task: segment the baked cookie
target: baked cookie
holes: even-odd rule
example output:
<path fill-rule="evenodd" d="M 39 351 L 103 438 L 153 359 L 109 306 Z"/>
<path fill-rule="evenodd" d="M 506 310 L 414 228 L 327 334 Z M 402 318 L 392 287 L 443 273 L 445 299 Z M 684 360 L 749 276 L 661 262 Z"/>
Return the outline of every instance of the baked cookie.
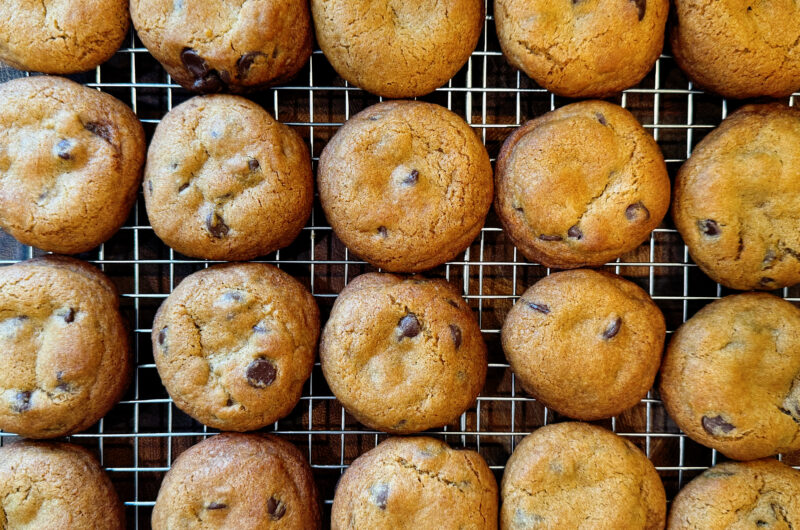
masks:
<path fill-rule="evenodd" d="M 493 189 L 491 164 L 485 147 L 467 124 L 457 115 L 438 105 L 414 101 L 396 101 L 376 104 L 357 114 L 338 130 L 321 154 L 317 175 L 321 205 L 337 236 L 357 255 L 376 266 L 394 272 L 417 272 L 442 264 L 467 248 L 479 233 L 491 204 Z"/>
<path fill-rule="evenodd" d="M 120 399 L 129 382 L 131 358 L 128 337 L 119 308 L 119 300 L 116 289 L 109 279 L 96 268 L 75 259 L 57 256 L 47 256 L 0 268 L 0 349 L 3 359 L 3 368 L 0 372 L 0 429 L 31 438 L 54 438 L 85 430 L 105 415 Z"/>
<path fill-rule="evenodd" d="M 505 354 L 524 389 L 547 406 L 566 416 L 587 421 L 614 416 L 634 406 L 645 396 L 652 386 L 660 365 L 666 332 L 664 316 L 647 293 L 635 284 L 616 275 L 592 270 L 575 270 L 551 274 L 527 289 L 508 314 L 502 328 L 502 343 Z"/>
<path fill-rule="evenodd" d="M 800 449 L 800 323 L 800 310 L 789 302 L 765 293 L 747 293 L 729 296 L 705 306 L 677 330 L 668 347 L 661 370 L 660 392 L 667 412 L 682 430 L 694 440 L 736 460 L 749 460 Z"/>
<path fill-rule="evenodd" d="M 368 0 L 311 0 L 317 40 L 326 57 L 338 74 L 352 84 L 377 95 L 392 98 L 408 98 L 425 95 L 442 86 L 457 73 L 467 61 L 477 44 L 484 25 L 484 0 Z"/>
<path fill-rule="evenodd" d="M 141 124 L 129 107 L 109 95 L 58 77 L 37 76 L 19 78 L 0 85 L 0 227 L 24 244 L 55 252 L 71 254 L 87 251 L 108 240 L 125 221 L 135 200 L 145 156 L 145 138 Z"/>
<path fill-rule="evenodd" d="M 639 83 L 651 69 L 662 51 L 669 4 L 667 0 L 496 0 L 494 13 L 500 45 L 508 61 L 515 67 L 523 71 L 540 85 L 558 95 L 576 98 L 602 98 L 607 97 Z"/>
<path fill-rule="evenodd" d="M 426 529 L 445 528 L 479 530 L 493 530 L 497 528 L 498 492 L 496 480 L 483 458 L 475 451 L 451 449 L 445 442 L 428 437 L 389 438 L 359 457 L 351 464 L 338 483 L 332 507 L 331 530 L 356 528 L 383 529 L 414 528 Z"/>
<path fill-rule="evenodd" d="M 654 466 L 634 444 L 605 429 L 585 423 L 567 422 L 542 427 L 525 437 L 516 448 L 507 463 L 501 485 L 501 504 L 500 527 L 505 530 L 536 528 L 557 528 L 664 529 L 666 510 L 666 500 L 664 488 Z"/>
<path fill-rule="evenodd" d="M 420 277 L 404 278 L 389 274 L 369 273 L 356 277 L 339 294 L 323 332 L 320 345 L 321 368 L 331 390 L 349 413 L 366 426 L 391 433 L 411 433 L 445 425 L 459 416 L 474 402 L 484 383 L 487 369 L 487 350 L 478 325 L 469 307 L 450 284 L 442 280 L 428 280 Z"/>
<path fill-rule="evenodd" d="M 688 247 L 693 259 L 708 276 L 727 287 L 743 290 L 756 289 L 773 290 L 800 282 L 800 148 L 800 109 L 778 104 L 744 106 L 726 119 L 697 145 L 688 161 L 683 164 L 676 178 L 672 214 L 676 225 Z"/>
<path fill-rule="evenodd" d="M 42 72 L 52 74 L 69 74 L 90 70 L 109 59 L 121 45 L 128 30 L 130 20 L 127 0 L 4 0 L 0 5 L 0 60 L 17 69 Z"/>
<path fill-rule="evenodd" d="M 125 519 L 122 505 L 108 477 L 91 454 L 86 450 L 73 444 L 22 441 L 0 447 L 0 528 L 8 529 L 27 528 L 49 529 L 62 528 L 109 530 L 125 529 Z"/>
<path fill-rule="evenodd" d="M 266 254 L 290 244 L 300 232 L 311 211 L 313 199 L 313 178 L 309 151 L 297 133 L 275 120 L 260 106 L 239 96 L 212 95 L 195 97 L 174 108 L 160 121 L 149 148 L 144 181 L 144 195 L 149 219 L 155 232 L 166 244 L 185 255 L 209 259 L 230 260 L 247 260 Z"/>
<path fill-rule="evenodd" d="M 130 10 L 133 23 L 142 42 L 176 82 L 194 92 L 209 93 L 224 91 L 242 93 L 280 84 L 294 77 L 306 63 L 311 54 L 311 33 L 309 9 L 305 0 L 154 0 L 130 0 Z"/>
<path fill-rule="evenodd" d="M 654 140 L 627 110 L 604 101 L 586 101 L 568 105 L 525 123 L 506 139 L 497 160 L 495 208 L 510 239 L 527 258 L 549 267 L 566 268 L 602 265 L 638 247 L 660 223 L 669 208 L 670 183 L 662 153 Z"/>
<path fill-rule="evenodd" d="M 153 530 L 162 530 L 176 528 L 269 528 L 276 527 L 301 530 L 312 530 L 321 528 L 319 502 L 310 467 L 300 452 L 290 443 L 275 436 L 231 433 L 224 433 L 204 440 L 185 451 L 176 460 L 162 482 L 153 511 L 151 523 Z"/>
<path fill-rule="evenodd" d="M 271 265 L 255 263 L 221 265 L 201 270 L 185 278 L 159 308 L 153 324 L 152 340 L 155 362 L 162 381 L 176 406 L 203 424 L 223 430 L 246 431 L 258 429 L 285 417 L 299 401 L 303 386 L 312 370 L 319 331 L 319 310 L 312 296 L 300 282 Z"/>
<path fill-rule="evenodd" d="M 731 98 L 746 98 L 762 96 L 785 97 L 800 89 L 800 4 L 792 0 L 779 0 L 763 2 L 746 2 L 742 0 L 718 0 L 711 2 L 700 0 L 674 0 L 675 23 L 671 25 L 670 39 L 674 56 L 679 66 L 700 86 Z"/>
<path fill-rule="evenodd" d="M 694 479 L 682 489 L 672 503 L 667 526 L 669 530 L 708 528 L 763 528 L 788 529 L 800 527 L 800 473 L 776 460 L 767 459 L 748 462 L 725 462 L 706 471 Z"/>

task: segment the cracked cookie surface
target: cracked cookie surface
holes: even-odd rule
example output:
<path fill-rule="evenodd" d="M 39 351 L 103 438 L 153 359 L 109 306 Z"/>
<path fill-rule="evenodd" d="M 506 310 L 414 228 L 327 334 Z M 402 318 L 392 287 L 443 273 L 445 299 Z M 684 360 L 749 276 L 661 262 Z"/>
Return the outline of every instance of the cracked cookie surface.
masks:
<path fill-rule="evenodd" d="M 505 530 L 536 528 L 614 529 L 632 529 L 655 530 L 665 527 L 666 501 L 664 488 L 655 467 L 633 443 L 605 429 L 585 423 L 567 422 L 541 427 L 523 439 L 513 452 L 506 466 L 501 486 L 501 508 L 500 527 Z"/>
<path fill-rule="evenodd" d="M 276 436 L 251 434 L 223 433 L 207 439 L 191 447 L 180 455 L 164 478 L 153 511 L 151 523 L 153 530 L 217 528 L 280 528 L 302 530 L 316 530 L 322 526 L 318 496 L 310 467 L 298 449 Z"/>
<path fill-rule="evenodd" d="M 395 101 L 376 104 L 355 115 L 342 126 L 326 146 L 320 158 L 317 177 L 321 204 L 336 234 L 352 252 L 376 266 L 392 272 L 418 272 L 442 264 L 467 248 L 479 233 L 491 204 L 493 189 L 491 164 L 486 149 L 470 127 L 457 115 L 438 105 L 413 101 Z"/>
<path fill-rule="evenodd" d="M 755 289 L 774 290 L 800 282 L 800 140 L 800 109 L 776 104 L 747 105 L 733 113 L 697 145 L 688 161 L 683 164 L 676 179 L 672 212 L 675 224 L 688 247 L 693 259 L 705 273 L 715 281 L 734 289 L 746 290 Z"/>
<path fill-rule="evenodd" d="M 487 349 L 472 311 L 451 285 L 443 280 L 428 280 L 420 277 L 404 278 L 390 274 L 370 273 L 356 277 L 341 292 L 335 303 L 320 342 L 320 355 L 322 370 L 331 390 L 347 411 L 368 427 L 392 433 L 411 433 L 442 426 L 455 419 L 474 402 L 485 381 L 487 366 Z"/>
<path fill-rule="evenodd" d="M 145 139 L 141 124 L 130 108 L 111 96 L 59 77 L 36 76 L 16 79 L 0 85 L 0 226 L 19 241 L 48 251 L 71 254 L 87 251 L 108 240 L 125 221 L 135 200 L 145 156 Z"/>
<path fill-rule="evenodd" d="M 789 302 L 765 293 L 746 293 L 725 297 L 706 306 L 679 328 L 668 346 L 661 370 L 660 392 L 667 412 L 684 432 L 694 440 L 719 451 L 730 458 L 745 460 L 760 458 L 800 449 L 800 310 Z"/>
<path fill-rule="evenodd" d="M 505 56 L 513 66 L 523 71 L 540 85 L 558 95 L 576 98 L 607 97 L 639 83 L 652 68 L 662 50 L 669 4 L 668 0 L 496 0 L 494 12 L 499 40 Z"/>
<path fill-rule="evenodd" d="M 48 256 L 0 268 L 0 350 L 4 368 L 0 373 L 0 429 L 32 438 L 53 438 L 81 431 L 93 425 L 118 402 L 128 384 L 130 371 L 130 353 L 127 333 L 119 309 L 118 295 L 111 281 L 96 268 L 75 259 L 57 256 Z"/>
<path fill-rule="evenodd" d="M 313 179 L 310 155 L 303 141 L 294 130 L 276 121 L 259 105 L 241 97 L 229 95 L 196 96 L 174 108 L 160 121 L 149 149 L 143 187 L 148 216 L 155 232 L 166 244 L 185 255 L 207 259 L 246 260 L 270 253 L 291 243 L 300 232 L 311 211 L 313 199 Z"/>
<path fill-rule="evenodd" d="M 273 266 L 259 263 L 215 265 L 185 278 L 160 307 L 153 323 L 152 344 L 157 368 L 162 381 L 177 407 L 202 423 L 223 430 L 242 431 L 255 430 L 286 416 L 299 401 L 302 389 L 312 370 L 319 331 L 319 310 L 312 296 L 300 282 Z"/>
<path fill-rule="evenodd" d="M 483 458 L 476 452 L 469 450 L 454 450 L 442 441 L 428 437 L 411 437 L 407 438 L 389 438 L 355 460 L 341 478 L 337 487 L 332 508 L 331 523 L 332 530 L 368 528 L 374 529 L 427 528 L 475 530 L 492 530 L 497 528 L 498 490 L 495 478 Z"/>
<path fill-rule="evenodd" d="M 495 208 L 511 240 L 527 258 L 549 267 L 566 268 L 602 265 L 636 248 L 662 220 L 668 209 L 670 193 L 670 183 L 663 157 L 657 144 L 628 111 L 616 105 L 601 101 L 587 101 L 568 105 L 525 123 L 507 138 L 497 159 Z"/>

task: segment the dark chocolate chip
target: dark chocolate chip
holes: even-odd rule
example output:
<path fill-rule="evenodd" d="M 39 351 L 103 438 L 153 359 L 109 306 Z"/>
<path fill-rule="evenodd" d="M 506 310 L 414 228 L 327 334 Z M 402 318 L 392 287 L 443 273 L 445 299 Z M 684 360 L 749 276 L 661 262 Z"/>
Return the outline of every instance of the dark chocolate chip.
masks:
<path fill-rule="evenodd" d="M 640 200 L 639 202 L 629 205 L 626 209 L 625 213 L 626 217 L 629 221 L 640 220 L 648 220 L 650 217 L 650 212 L 644 205 Z"/>
<path fill-rule="evenodd" d="M 30 399 L 31 401 L 32 392 L 28 391 L 23 391 L 16 394 L 14 403 L 12 403 L 12 411 L 19 413 L 29 410 L 31 407 Z"/>
<path fill-rule="evenodd" d="M 367 118 L 371 121 L 377 121 L 381 119 L 382 119 L 383 116 L 380 114 L 373 114 L 375 115 L 371 115 Z"/>
<path fill-rule="evenodd" d="M 229 396 L 226 402 L 226 406 L 229 407 L 234 405 L 234 402 Z"/>
<path fill-rule="evenodd" d="M 260 163 L 255 159 L 250 159 L 248 162 L 248 166 L 250 171 L 255 171 L 260 168 Z"/>
<path fill-rule="evenodd" d="M 166 341 L 167 335 L 168 326 L 164 326 L 159 332 L 157 338 L 158 345 L 164 347 Z"/>
<path fill-rule="evenodd" d="M 514 210 L 521 213 L 525 211 L 524 210 L 521 206 L 516 205 L 512 207 L 514 208 Z"/>
<path fill-rule="evenodd" d="M 114 128 L 111 124 L 104 122 L 89 122 L 84 125 L 85 129 L 95 135 L 101 138 L 113 146 L 113 132 Z"/>
<path fill-rule="evenodd" d="M 195 79 L 199 79 L 206 75 L 209 71 L 207 63 L 196 51 L 190 48 L 184 48 L 181 54 L 181 60 L 184 66 Z"/>
<path fill-rule="evenodd" d="M 534 310 L 544 314 L 549 314 L 551 310 L 550 309 L 548 305 L 544 304 L 540 304 L 532 302 L 527 302 L 528 307 Z"/>
<path fill-rule="evenodd" d="M 178 192 L 180 193 L 184 191 L 190 187 L 190 184 L 188 183 L 184 183 L 179 187 Z"/>
<path fill-rule="evenodd" d="M 196 79 L 191 87 L 197 91 L 203 93 L 214 93 L 222 91 L 224 87 L 224 83 L 216 70 L 211 70 L 201 79 Z"/>
<path fill-rule="evenodd" d="M 228 507 L 227 504 L 215 502 L 211 502 L 207 507 L 208 510 L 214 510 L 225 509 Z"/>
<path fill-rule="evenodd" d="M 765 527 L 770 525 L 766 522 L 767 521 L 762 520 L 758 520 L 756 523 L 756 526 L 761 527 Z"/>
<path fill-rule="evenodd" d="M 707 236 L 716 236 L 720 234 L 720 228 L 718 224 L 715 220 L 708 219 L 698 221 L 698 226 L 701 232 L 702 232 Z"/>
<path fill-rule="evenodd" d="M 67 312 L 63 316 L 65 323 L 70 323 L 74 322 L 75 318 L 75 311 L 73 308 L 69 308 Z"/>
<path fill-rule="evenodd" d="M 768 249 L 762 261 L 762 268 L 766 268 L 770 266 L 775 260 L 777 256 L 773 249 Z"/>
<path fill-rule="evenodd" d="M 252 329 L 254 333 L 266 334 L 267 330 L 266 326 L 263 324 L 255 324 Z"/>
<path fill-rule="evenodd" d="M 65 139 L 61 139 L 56 146 L 56 153 L 58 157 L 64 160 L 68 160 L 72 158 L 70 152 L 72 147 L 72 143 Z"/>
<path fill-rule="evenodd" d="M 539 237 L 540 240 L 545 241 L 561 241 L 563 240 L 562 236 L 558 235 L 553 235 L 541 234 Z"/>
<path fill-rule="evenodd" d="M 414 313 L 409 313 L 401 318 L 398 323 L 398 327 L 400 328 L 401 332 L 400 340 L 406 337 L 411 338 L 416 337 L 420 333 L 421 327 L 419 321 Z"/>
<path fill-rule="evenodd" d="M 153 192 L 153 184 L 152 180 L 148 180 L 148 189 L 150 194 L 154 193 Z"/>
<path fill-rule="evenodd" d="M 450 324 L 449 326 L 455 347 L 457 349 L 461 347 L 462 341 L 462 332 L 459 326 L 454 324 Z"/>
<path fill-rule="evenodd" d="M 64 373 L 63 371 L 57 371 L 56 374 L 56 378 L 58 382 L 62 382 L 62 380 Z"/>
<path fill-rule="evenodd" d="M 260 358 L 252 361 L 248 366 L 246 372 L 246 377 L 249 384 L 254 387 L 259 388 L 265 388 L 269 386 L 276 380 L 277 370 L 274 364 L 269 360 L 264 358 Z"/>
<path fill-rule="evenodd" d="M 414 169 L 406 176 L 402 179 L 402 184 L 407 185 L 414 185 L 418 182 L 419 174 L 418 170 Z"/>
<path fill-rule="evenodd" d="M 377 230 L 380 236 L 384 238 L 386 238 L 388 233 L 387 228 L 384 226 L 379 226 Z"/>
<path fill-rule="evenodd" d="M 285 515 L 286 509 L 286 505 L 281 501 L 275 498 L 274 494 L 267 502 L 267 511 L 272 519 L 276 521 L 281 519 Z"/>
<path fill-rule="evenodd" d="M 574 225 L 568 229 L 568 235 L 569 237 L 574 239 L 581 240 L 583 236 L 583 234 L 579 227 L 576 225 Z"/>
<path fill-rule="evenodd" d="M 387 506 L 389 491 L 388 484 L 383 483 L 373 485 L 370 489 L 370 499 L 380 510 L 385 510 Z"/>
<path fill-rule="evenodd" d="M 598 121 L 601 125 L 606 126 L 608 125 L 607 121 L 605 117 L 602 113 L 596 111 L 595 115 Z"/>
<path fill-rule="evenodd" d="M 244 296 L 240 292 L 236 291 L 228 291 L 223 294 L 222 298 L 226 301 L 231 301 L 240 302 L 244 301 Z"/>
<path fill-rule="evenodd" d="M 206 226 L 210 234 L 214 237 L 220 239 L 228 235 L 229 229 L 220 215 L 214 212 L 208 214 L 206 221 Z"/>
<path fill-rule="evenodd" d="M 240 78 L 244 78 L 248 75 L 249 71 L 256 59 L 260 56 L 264 56 L 263 52 L 249 52 L 244 54 L 237 60 L 236 67 L 238 74 Z"/>
<path fill-rule="evenodd" d="M 459 307 L 458 303 L 454 300 L 448 299 L 447 302 L 450 305 L 456 308 L 460 308 Z"/>
<path fill-rule="evenodd" d="M 729 433 L 735 429 L 734 425 L 727 422 L 719 415 L 713 417 L 707 416 L 703 416 L 701 422 L 704 430 L 713 436 L 717 436 Z"/>
<path fill-rule="evenodd" d="M 609 340 L 615 337 L 618 333 L 620 329 L 622 321 L 621 317 L 617 317 L 607 326 L 602 335 L 603 340 Z"/>
<path fill-rule="evenodd" d="M 642 21 L 645 15 L 647 6 L 647 0 L 630 0 L 634 2 L 638 10 L 638 21 Z"/>
<path fill-rule="evenodd" d="M 776 281 L 772 278 L 768 277 L 762 277 L 760 280 L 760 285 L 766 287 L 775 282 Z"/>

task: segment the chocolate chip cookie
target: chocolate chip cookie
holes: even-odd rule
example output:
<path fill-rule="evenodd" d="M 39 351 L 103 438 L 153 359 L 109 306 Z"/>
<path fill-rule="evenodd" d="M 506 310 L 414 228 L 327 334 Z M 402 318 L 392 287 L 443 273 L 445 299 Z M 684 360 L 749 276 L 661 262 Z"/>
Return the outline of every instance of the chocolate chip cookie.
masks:
<path fill-rule="evenodd" d="M 15 68 L 52 74 L 68 74 L 90 70 L 109 59 L 121 45 L 128 30 L 130 20 L 127 0 L 95 0 L 88 2 L 81 0 L 4 0 L 0 5 L 0 60 Z"/>
<path fill-rule="evenodd" d="M 602 265 L 634 249 L 649 237 L 650 232 L 659 225 L 669 207 L 670 183 L 662 153 L 654 140 L 627 110 L 604 101 L 586 101 L 565 106 L 524 124 L 507 138 L 497 159 L 495 208 L 509 237 L 525 256 L 548 267 L 565 268 Z"/>
<path fill-rule="evenodd" d="M 616 275 L 592 270 L 575 270 L 552 274 L 539 281 L 525 292 L 509 313 L 502 327 L 503 348 L 514 372 L 526 390 L 547 406 L 566 416 L 583 420 L 594 420 L 614 416 L 634 406 L 645 396 L 652 386 L 660 365 L 666 330 L 662 313 L 645 291 L 635 284 Z"/>
<path fill-rule="evenodd" d="M 666 500 L 664 488 L 655 467 L 640 450 L 630 442 L 602 428 L 588 424 L 567 422 L 541 427 L 523 439 L 513 452 L 506 466 L 501 486 L 501 510 L 500 527 L 505 530 L 536 528 L 591 528 L 664 529 L 666 510 Z"/>
<path fill-rule="evenodd" d="M 726 297 L 707 305 L 678 329 L 668 347 L 661 371 L 660 392 L 669 415 L 689 437 L 734 459 L 749 460 L 800 449 L 800 310 L 789 302 L 765 293 L 747 293 Z"/>
<path fill-rule="evenodd" d="M 676 180 L 672 215 L 693 259 L 708 276 L 727 287 L 743 290 L 758 289 L 772 290 L 800 283 L 800 158 L 800 109 L 777 104 L 747 105 L 732 114 L 698 144 L 688 161 L 681 167 Z"/>
<path fill-rule="evenodd" d="M 55 252 L 71 254 L 87 251 L 108 240 L 125 221 L 135 200 L 145 156 L 145 136 L 140 122 L 128 107 L 111 96 L 59 77 L 38 76 L 19 78 L 0 85 L 0 227 L 24 244 Z"/>
<path fill-rule="evenodd" d="M 317 40 L 326 57 L 338 74 L 352 84 L 378 95 L 391 98 L 407 98 L 425 95 L 443 85 L 461 69 L 476 46 L 484 25 L 484 0 L 478 0 L 369 0 L 311 0 L 311 7 L 315 25 Z"/>
<path fill-rule="evenodd" d="M 161 485 L 152 515 L 152 529 L 157 530 L 180 528 L 282 528 L 302 530 L 312 530 L 321 528 L 319 502 L 310 467 L 300 452 L 292 444 L 275 436 L 231 433 L 223 433 L 200 442 L 181 454 L 173 464 Z"/>
<path fill-rule="evenodd" d="M 156 365 L 162 381 L 177 407 L 205 425 L 223 430 L 244 431 L 259 429 L 287 415 L 299 401 L 303 385 L 311 373 L 319 330 L 319 310 L 311 294 L 295 279 L 271 265 L 254 263 L 220 265 L 196 272 L 183 280 L 157 311 L 152 330 L 152 343 Z"/>
<path fill-rule="evenodd" d="M 386 529 L 411 528 L 453 528 L 477 530 L 493 530 L 497 528 L 498 492 L 496 480 L 483 458 L 475 451 L 451 449 L 445 442 L 428 437 L 389 438 L 355 460 L 346 471 L 338 483 L 332 507 L 331 530 L 355 528 Z"/>
<path fill-rule="evenodd" d="M 311 211 L 313 199 L 313 178 L 309 151 L 297 133 L 275 120 L 260 106 L 239 96 L 211 95 L 195 97 L 174 108 L 160 121 L 149 149 L 144 181 L 144 195 L 149 219 L 155 232 L 167 245 L 188 256 L 225 260 L 246 260 L 270 253 L 289 244 L 297 237 Z"/>
<path fill-rule="evenodd" d="M 125 520 L 122 506 L 108 477 L 91 454 L 83 448 L 72 444 L 23 441 L 0 447 L 0 528 L 12 530 L 20 528 L 52 529 L 59 528 L 90 528 L 100 530 L 121 530 L 125 528 Z"/>
<path fill-rule="evenodd" d="M 454 257 L 471 243 L 479 233 L 491 204 L 493 189 L 491 164 L 486 149 L 468 125 L 457 115 L 438 105 L 414 101 L 396 101 L 376 104 L 357 114 L 338 130 L 321 154 L 317 176 L 321 203 L 327 217 L 336 234 L 352 252 L 376 266 L 394 272 L 417 272 L 437 266 Z"/>
<path fill-rule="evenodd" d="M 280 84 L 294 77 L 309 59 L 311 52 L 311 33 L 309 9 L 305 0 L 157 0 L 130 0 L 131 16 L 139 37 L 150 53 L 158 60 L 173 79 L 184 87 L 195 92 L 210 93 L 225 91 L 240 93 Z"/>
<path fill-rule="evenodd" d="M 130 351 L 128 337 L 119 308 L 119 300 L 115 287 L 107 277 L 94 267 L 74 259 L 56 256 L 48 256 L 0 268 L 0 349 L 3 359 L 3 368 L 0 372 L 0 429 L 32 438 L 54 438 L 82 431 L 98 421 L 118 402 L 128 384 L 130 373 Z"/>
<path fill-rule="evenodd" d="M 731 98 L 746 98 L 762 96 L 785 97 L 800 89 L 800 4 L 789 0 L 745 2 L 740 0 L 719 0 L 712 2 L 701 0 L 674 0 L 675 23 L 671 27 L 670 39 L 674 56 L 679 66 L 700 86 Z"/>
<path fill-rule="evenodd" d="M 390 274 L 368 273 L 355 278 L 340 292 L 323 332 L 320 347 L 321 366 L 329 387 L 340 402 L 358 421 L 371 428 L 398 434 L 417 432 L 444 425 L 455 419 L 473 403 L 484 384 L 487 368 L 487 351 L 477 323 L 469 307 L 450 284 L 442 280 L 428 280 L 420 277 L 404 278 Z"/>
<path fill-rule="evenodd" d="M 787 529 L 796 528 L 800 525 L 800 473 L 776 460 L 767 459 L 748 462 L 725 462 L 704 472 L 683 488 L 672 503 L 667 526 L 671 530 L 705 528 L 773 528 Z"/>
<path fill-rule="evenodd" d="M 669 0 L 496 0 L 494 13 L 500 45 L 508 61 L 515 67 L 523 71 L 540 85 L 558 95 L 577 98 L 604 98 L 639 83 L 651 69 L 662 51 Z"/>

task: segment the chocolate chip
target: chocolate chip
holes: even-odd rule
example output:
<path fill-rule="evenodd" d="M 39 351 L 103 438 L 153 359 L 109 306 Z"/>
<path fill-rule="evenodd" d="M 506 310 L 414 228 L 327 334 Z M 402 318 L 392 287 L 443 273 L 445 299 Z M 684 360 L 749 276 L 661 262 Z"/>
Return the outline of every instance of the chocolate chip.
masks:
<path fill-rule="evenodd" d="M 772 249 L 768 249 L 762 261 L 762 268 L 766 268 L 770 267 L 777 257 L 775 251 Z"/>
<path fill-rule="evenodd" d="M 772 278 L 768 277 L 762 277 L 760 280 L 760 285 L 764 287 L 767 287 L 775 282 L 776 281 Z"/>
<path fill-rule="evenodd" d="M 568 233 L 567 233 L 569 237 L 574 239 L 581 240 L 583 236 L 583 234 L 579 227 L 577 225 L 573 225 L 573 226 L 569 228 Z"/>
<path fill-rule="evenodd" d="M 377 121 L 381 119 L 382 119 L 383 116 L 380 114 L 373 114 L 375 115 L 370 115 L 368 118 L 368 120 L 373 121 Z"/>
<path fill-rule="evenodd" d="M 458 303 L 454 300 L 448 299 L 447 302 L 450 305 L 455 308 L 459 308 L 459 307 Z"/>
<path fill-rule="evenodd" d="M 222 295 L 222 299 L 225 301 L 231 301 L 240 302 L 244 301 L 244 296 L 240 292 L 236 291 L 228 291 Z"/>
<path fill-rule="evenodd" d="M 646 11 L 647 4 L 647 0 L 630 0 L 633 1 L 636 6 L 638 10 L 638 21 L 642 21 L 645 15 Z"/>
<path fill-rule="evenodd" d="M 29 410 L 31 407 L 30 399 L 31 401 L 32 392 L 28 391 L 18 392 L 15 396 L 15 400 L 12 404 L 12 411 L 19 413 Z"/>
<path fill-rule="evenodd" d="M 207 507 L 208 510 L 214 510 L 225 509 L 228 507 L 227 504 L 215 502 L 211 502 Z"/>
<path fill-rule="evenodd" d="M 384 510 L 386 509 L 388 500 L 389 489 L 388 484 L 383 483 L 373 485 L 370 489 L 370 499 L 372 503 L 376 505 L 379 509 Z"/>
<path fill-rule="evenodd" d="M 461 347 L 462 341 L 462 332 L 459 326 L 454 324 L 450 324 L 449 326 L 455 347 L 457 349 Z"/>
<path fill-rule="evenodd" d="M 226 402 L 226 407 L 229 407 L 234 405 L 234 402 L 229 396 Z"/>
<path fill-rule="evenodd" d="M 114 127 L 110 123 L 102 122 L 89 122 L 84 125 L 85 129 L 95 135 L 101 138 L 113 146 L 113 133 Z"/>
<path fill-rule="evenodd" d="M 252 171 L 256 171 L 260 166 L 258 160 L 254 159 L 250 159 L 248 162 L 248 166 L 251 172 Z"/>
<path fill-rule="evenodd" d="M 206 226 L 210 234 L 214 237 L 220 239 L 228 235 L 229 229 L 220 215 L 214 212 L 208 214 L 206 221 Z"/>
<path fill-rule="evenodd" d="M 768 523 L 766 521 L 762 520 L 758 520 L 755 524 L 759 527 L 764 527 L 768 526 Z"/>
<path fill-rule="evenodd" d="M 57 371 L 56 374 L 56 378 L 58 382 L 62 382 L 62 380 L 64 373 L 63 371 Z"/>
<path fill-rule="evenodd" d="M 65 315 L 63 317 L 65 323 L 70 323 L 74 322 L 75 318 L 75 311 L 73 308 L 69 308 Z"/>
<path fill-rule="evenodd" d="M 180 193 L 184 191 L 190 187 L 190 184 L 188 183 L 184 183 L 179 187 L 178 192 Z"/>
<path fill-rule="evenodd" d="M 419 321 L 414 313 L 409 313 L 401 318 L 398 323 L 401 332 L 400 341 L 405 337 L 412 338 L 416 336 L 420 333 L 421 327 Z"/>
<path fill-rule="evenodd" d="M 237 60 L 236 67 L 238 74 L 240 78 L 244 78 L 248 75 L 249 71 L 256 59 L 260 56 L 264 56 L 263 52 L 249 52 L 244 54 Z"/>
<path fill-rule="evenodd" d="M 68 160 L 72 158 L 70 152 L 72 147 L 72 143 L 66 139 L 62 139 L 57 143 L 56 148 L 56 153 L 58 157 L 64 160 Z"/>
<path fill-rule="evenodd" d="M 246 372 L 246 377 L 249 384 L 254 387 L 259 388 L 265 388 L 269 386 L 276 380 L 277 370 L 272 361 L 264 358 L 259 358 L 251 362 L 248 366 Z"/>
<path fill-rule="evenodd" d="M 704 430 L 713 436 L 720 436 L 729 433 L 735 429 L 734 425 L 725 421 L 720 415 L 712 417 L 710 416 L 703 416 L 701 422 Z"/>
<path fill-rule="evenodd" d="M 384 226 L 379 226 L 377 230 L 380 236 L 384 238 L 386 238 L 388 233 L 387 228 Z"/>
<path fill-rule="evenodd" d="M 514 204 L 513 209 L 516 211 L 521 213 L 525 211 L 524 210 L 521 206 L 515 205 Z"/>
<path fill-rule="evenodd" d="M 639 202 L 629 205 L 626 209 L 625 213 L 626 217 L 629 221 L 640 220 L 648 220 L 650 217 L 650 212 L 644 205 L 640 200 Z"/>
<path fill-rule="evenodd" d="M 544 314 L 549 314 L 551 310 L 550 309 L 548 305 L 544 304 L 540 304 L 532 302 L 527 302 L 528 307 L 534 310 Z"/>
<path fill-rule="evenodd" d="M 71 387 L 68 383 L 63 383 L 56 386 L 56 390 L 60 391 L 61 392 L 69 392 Z"/>
<path fill-rule="evenodd" d="M 164 326 L 159 332 L 157 338 L 158 345 L 164 347 L 166 341 L 167 335 L 168 326 Z"/>
<path fill-rule="evenodd" d="M 286 509 L 286 505 L 281 501 L 275 498 L 274 494 L 267 502 L 267 511 L 271 518 L 276 521 L 281 519 L 285 515 Z"/>
<path fill-rule="evenodd" d="M 553 235 L 541 234 L 539 237 L 540 240 L 545 241 L 561 241 L 563 240 L 562 236 L 558 235 Z"/>
<path fill-rule="evenodd" d="M 601 125 L 606 126 L 608 125 L 607 121 L 605 117 L 602 113 L 596 111 L 595 115 L 598 121 Z"/>
<path fill-rule="evenodd" d="M 616 317 L 606 328 L 603 333 L 601 337 L 605 340 L 609 340 L 614 338 L 618 333 L 620 329 L 622 321 L 621 317 Z"/>
<path fill-rule="evenodd" d="M 192 88 L 197 91 L 203 93 L 214 93 L 219 92 L 224 88 L 224 84 L 217 71 L 212 69 L 206 76 L 201 79 L 198 79 L 193 83 Z"/>
<path fill-rule="evenodd" d="M 266 326 L 263 324 L 255 324 L 252 329 L 254 333 L 266 334 L 267 330 Z"/>
<path fill-rule="evenodd" d="M 148 189 L 150 194 L 154 193 L 153 192 L 153 184 L 152 180 L 148 180 Z"/>
<path fill-rule="evenodd" d="M 717 222 L 711 219 L 707 219 L 698 221 L 698 226 L 701 232 L 702 232 L 707 236 L 716 236 L 720 234 L 720 228 Z"/>
<path fill-rule="evenodd" d="M 407 185 L 414 185 L 418 182 L 419 174 L 418 170 L 414 169 L 406 176 L 402 179 L 402 184 Z"/>
<path fill-rule="evenodd" d="M 195 79 L 192 88 L 195 90 L 206 93 L 213 92 L 217 92 L 223 89 L 224 85 L 220 73 L 215 70 L 209 68 L 207 62 L 194 50 L 190 48 L 184 48 L 181 54 L 181 60 L 185 68 Z"/>

